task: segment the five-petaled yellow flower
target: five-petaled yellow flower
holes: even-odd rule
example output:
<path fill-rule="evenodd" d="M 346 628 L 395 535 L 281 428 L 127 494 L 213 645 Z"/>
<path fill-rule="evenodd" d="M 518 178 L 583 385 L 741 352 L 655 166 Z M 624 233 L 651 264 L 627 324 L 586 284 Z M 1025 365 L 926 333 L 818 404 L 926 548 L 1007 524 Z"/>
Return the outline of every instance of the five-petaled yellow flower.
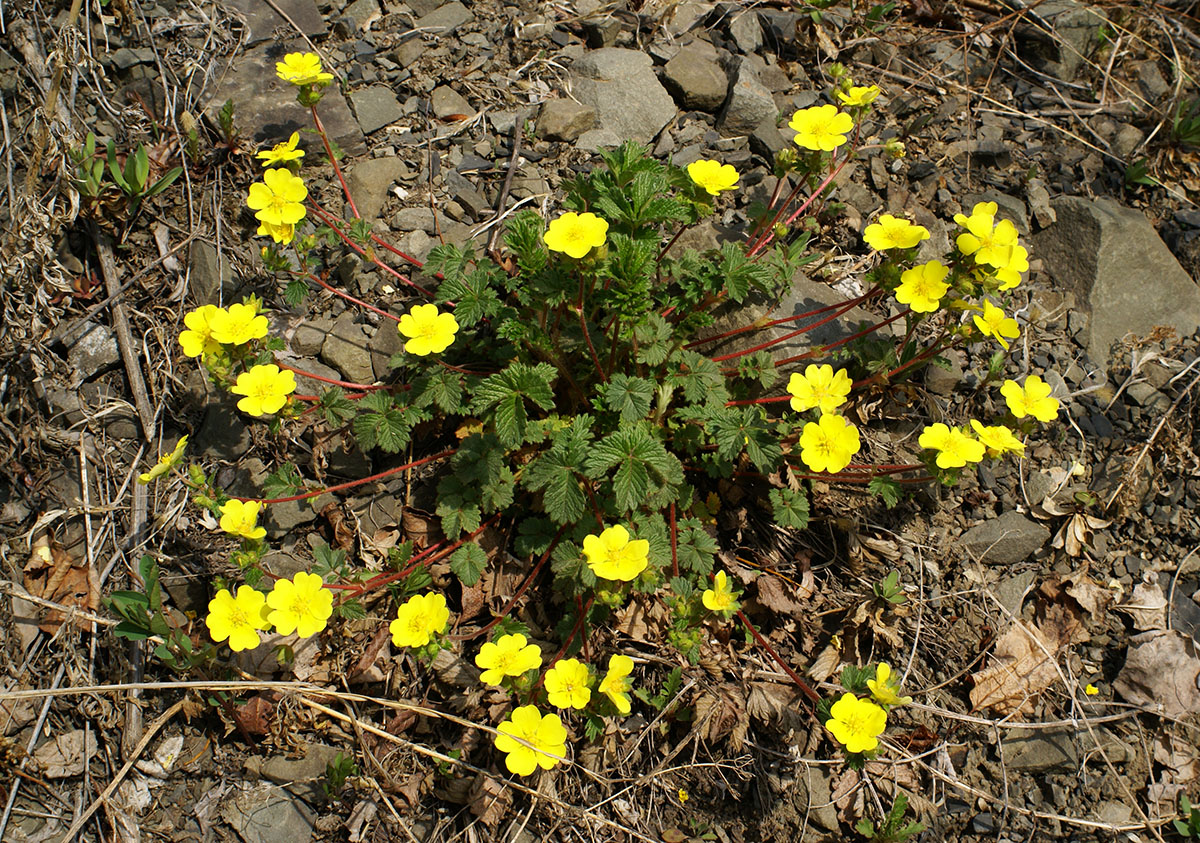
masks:
<path fill-rule="evenodd" d="M 137 479 L 138 483 L 145 485 L 164 475 L 181 460 L 189 438 L 185 434 L 179 441 L 173 451 L 160 457 L 158 461 L 149 471 L 139 475 Z"/>
<path fill-rule="evenodd" d="M 715 160 L 699 160 L 687 165 L 687 171 L 692 181 L 705 190 L 711 195 L 715 196 L 724 191 L 730 190 L 736 187 L 740 178 L 739 174 L 733 166 L 728 164 L 722 164 Z"/>
<path fill-rule="evenodd" d="M 259 222 L 277 226 L 294 225 L 305 217 L 306 211 L 303 203 L 308 194 L 304 181 L 283 167 L 263 171 L 263 182 L 255 182 L 250 185 L 246 206 L 256 211 L 255 217 Z"/>
<path fill-rule="evenodd" d="M 941 298 L 948 292 L 950 285 L 943 281 L 950 270 L 939 261 L 933 260 L 905 271 L 901 274 L 901 282 L 894 292 L 895 297 L 900 304 L 907 304 L 914 313 L 927 313 L 936 311 L 939 307 Z"/>
<path fill-rule="evenodd" d="M 598 536 L 589 534 L 584 538 L 583 551 L 588 566 L 598 578 L 616 581 L 631 581 L 644 571 L 648 565 L 649 541 L 645 540 L 631 540 L 629 532 L 624 526 L 616 525 L 606 529 Z"/>
<path fill-rule="evenodd" d="M 725 571 L 720 571 L 714 576 L 713 587 L 705 590 L 702 595 L 702 602 L 705 608 L 714 612 L 729 612 L 737 608 L 736 596 L 733 591 L 731 583 Z"/>
<path fill-rule="evenodd" d="M 1007 257 L 1002 265 L 997 265 L 994 273 L 997 280 L 1001 282 L 998 290 L 1005 291 L 1015 288 L 1020 282 L 1022 273 L 1029 271 L 1028 254 L 1027 249 L 1019 245 L 1014 245 L 1007 251 Z"/>
<path fill-rule="evenodd" d="M 435 304 L 420 304 L 414 306 L 409 313 L 401 316 L 397 326 L 400 334 L 408 338 L 404 346 L 405 352 L 419 356 L 441 353 L 453 343 L 459 326 L 453 313 L 440 313 Z"/>
<path fill-rule="evenodd" d="M 319 575 L 302 571 L 296 573 L 292 580 L 280 579 L 275 582 L 273 589 L 267 596 L 266 603 L 271 610 L 268 615 L 268 620 L 280 635 L 289 635 L 294 632 L 302 639 L 311 637 L 325 628 L 332 613 L 333 593 L 325 588 L 323 578 Z"/>
<path fill-rule="evenodd" d="M 1006 380 L 999 391 L 1005 399 L 1009 409 L 1017 419 L 1032 416 L 1040 422 L 1051 422 L 1057 417 L 1059 406 L 1058 400 L 1049 396 L 1053 388 L 1036 375 L 1029 375 L 1023 387 L 1012 380 Z"/>
<path fill-rule="evenodd" d="M 883 708 L 869 700 L 860 700 L 853 693 L 847 692 L 830 708 L 831 719 L 824 724 L 836 740 L 844 745 L 849 753 L 869 752 L 878 748 L 878 737 L 886 728 L 887 713 Z"/>
<path fill-rule="evenodd" d="M 877 665 L 875 679 L 867 679 L 867 686 L 875 700 L 882 706 L 893 706 L 904 705 L 912 702 L 912 698 L 908 696 L 900 696 L 899 692 L 900 686 L 898 681 L 892 677 L 892 671 L 889 664 L 882 662 Z"/>
<path fill-rule="evenodd" d="M 567 254 L 570 258 L 579 259 L 587 255 L 592 248 L 601 246 L 605 243 L 609 226 L 607 221 L 589 212 L 581 214 L 567 212 L 550 222 L 543 238 L 548 249 Z"/>
<path fill-rule="evenodd" d="M 220 351 L 220 343 L 213 335 L 212 322 L 215 315 L 221 312 L 221 308 L 214 305 L 203 305 L 186 314 L 184 318 L 185 330 L 179 335 L 179 342 L 186 357 L 196 357 L 213 353 Z"/>
<path fill-rule="evenodd" d="M 530 776 L 538 767 L 549 769 L 558 764 L 566 752 L 567 731 L 558 715 L 551 713 L 543 716 L 534 705 L 528 705 L 513 709 L 509 718 L 498 725 L 494 745 L 500 751 L 506 753 L 505 763 L 508 770 L 515 775 Z"/>
<path fill-rule="evenodd" d="M 600 684 L 598 690 L 607 696 L 621 715 L 628 715 L 631 711 L 630 691 L 632 687 L 632 680 L 630 675 L 634 666 L 633 660 L 629 656 L 618 654 L 610 656 L 607 673 Z"/>
<path fill-rule="evenodd" d="M 845 403 L 852 387 L 852 382 L 846 369 L 840 369 L 835 373 L 832 366 L 827 364 L 821 365 L 809 364 L 802 375 L 797 372 L 791 374 L 786 390 L 791 394 L 790 407 L 800 413 L 817 407 L 823 413 L 831 413 Z"/>
<path fill-rule="evenodd" d="M 1009 428 L 1003 425 L 995 426 L 986 426 L 977 420 L 971 419 L 970 424 L 978 439 L 986 448 L 989 456 L 999 456 L 1007 452 L 1024 453 L 1025 444 L 1013 434 Z"/>
<path fill-rule="evenodd" d="M 847 134 L 855 127 L 852 115 L 839 111 L 835 105 L 827 104 L 796 111 L 787 125 L 797 133 L 793 141 L 799 146 L 814 151 L 832 151 L 847 142 Z"/>
<path fill-rule="evenodd" d="M 286 165 L 290 162 L 299 160 L 304 157 L 305 152 L 298 148 L 299 132 L 293 132 L 288 140 L 275 145 L 271 148 L 257 153 L 256 157 L 262 160 L 264 168 L 276 165 Z"/>
<path fill-rule="evenodd" d="M 274 242 L 281 245 L 287 245 L 295 238 L 295 226 L 291 224 L 277 225 L 260 221 L 259 227 L 255 233 L 260 236 L 270 236 Z"/>
<path fill-rule="evenodd" d="M 398 608 L 396 617 L 389 626 L 393 644 L 399 647 L 425 647 L 434 636 L 442 634 L 448 626 L 449 612 L 444 595 L 437 593 L 428 593 L 423 595 L 414 595 Z"/>
<path fill-rule="evenodd" d="M 840 101 L 846 106 L 856 107 L 870 104 L 878 97 L 881 92 L 879 88 L 873 84 L 869 86 L 851 86 L 847 93 L 837 89 L 836 94 Z"/>
<path fill-rule="evenodd" d="M 229 389 L 231 393 L 243 396 L 237 403 L 237 408 L 250 415 L 257 416 L 276 413 L 286 405 L 289 395 L 296 390 L 295 376 L 291 370 L 281 370 L 275 364 L 255 365 L 247 372 L 240 373 L 234 386 Z"/>
<path fill-rule="evenodd" d="M 209 323 L 212 336 L 218 342 L 231 345 L 240 345 L 252 340 L 265 337 L 270 329 L 267 317 L 260 314 L 254 306 L 235 302 L 226 310 L 219 310 L 210 317 Z"/>
<path fill-rule="evenodd" d="M 1008 265 L 1010 250 L 1017 245 L 1018 233 L 1014 224 L 1008 220 L 995 221 L 994 210 L 990 213 L 985 212 L 996 205 L 994 203 L 979 203 L 969 218 L 959 214 L 954 218 L 968 230 L 956 238 L 956 244 L 963 255 L 973 255 L 976 264 L 986 264 L 998 268 Z"/>
<path fill-rule="evenodd" d="M 260 642 L 259 631 L 268 629 L 270 625 L 264 615 L 266 596 L 246 584 L 238 588 L 236 597 L 225 589 L 221 589 L 209 603 L 205 623 L 213 640 L 219 642 L 227 639 L 231 650 L 237 652 L 256 648 Z"/>
<path fill-rule="evenodd" d="M 1006 351 L 1009 347 L 1008 339 L 1014 339 L 1020 335 L 1020 330 L 1016 320 L 1006 315 L 1003 309 L 996 306 L 989 300 L 983 300 L 983 315 L 974 315 L 973 320 L 980 332 L 997 340 Z"/>
<path fill-rule="evenodd" d="M 926 427 L 917 440 L 922 448 L 938 451 L 936 465 L 943 469 L 964 467 L 968 462 L 973 463 L 982 461 L 986 450 L 984 444 L 970 436 L 957 427 L 952 428 L 942 423 L 936 423 Z"/>
<path fill-rule="evenodd" d="M 232 499 L 221 505 L 220 510 L 222 514 L 219 523 L 220 529 L 228 533 L 252 540 L 262 539 L 266 534 L 266 529 L 256 524 L 262 504 L 257 501 L 243 501 Z"/>
<path fill-rule="evenodd" d="M 483 644 L 480 651 L 475 658 L 475 664 L 482 669 L 481 680 L 485 685 L 499 685 L 504 677 L 518 677 L 541 666 L 542 660 L 541 649 L 535 644 L 530 643 L 522 633 L 502 635 L 497 641 Z"/>
<path fill-rule="evenodd" d="M 857 428 L 840 415 L 823 413 L 818 422 L 810 422 L 805 425 L 799 441 L 801 448 L 801 459 L 810 470 L 817 472 L 839 473 L 848 465 L 861 446 L 860 437 Z"/>
<path fill-rule="evenodd" d="M 922 241 L 930 237 L 929 231 L 924 227 L 890 214 L 882 214 L 876 223 L 868 225 L 863 234 L 864 241 L 873 249 L 877 251 L 912 248 Z"/>
<path fill-rule="evenodd" d="M 550 704 L 558 708 L 567 709 L 585 709 L 591 698 L 590 682 L 591 676 L 588 666 L 576 659 L 563 659 L 555 663 L 545 675 L 544 684 Z"/>
<path fill-rule="evenodd" d="M 316 53 L 308 52 L 295 52 L 286 54 L 282 61 L 277 62 L 276 69 L 278 77 L 284 81 L 297 86 L 314 85 L 326 85 L 333 81 L 333 75 L 323 71 L 320 57 Z"/>

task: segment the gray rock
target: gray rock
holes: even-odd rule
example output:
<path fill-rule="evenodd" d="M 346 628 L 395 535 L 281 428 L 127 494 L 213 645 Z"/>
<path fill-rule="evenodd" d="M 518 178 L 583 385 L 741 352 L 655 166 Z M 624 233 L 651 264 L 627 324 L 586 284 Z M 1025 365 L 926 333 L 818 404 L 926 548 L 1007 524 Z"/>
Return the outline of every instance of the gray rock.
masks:
<path fill-rule="evenodd" d="M 791 146 L 792 142 L 781 132 L 774 118 L 769 118 L 760 123 L 750 135 L 750 148 L 752 152 L 760 156 L 769 162 L 774 162 L 777 153 Z"/>
<path fill-rule="evenodd" d="M 473 14 L 461 2 L 453 2 L 441 6 L 417 19 L 415 28 L 422 30 L 432 30 L 441 37 L 448 37 L 459 27 L 473 20 Z"/>
<path fill-rule="evenodd" d="M 960 543 L 966 554 L 985 563 L 1002 566 L 1015 564 L 1022 561 L 1045 545 L 1050 538 L 1050 531 L 1044 526 L 1030 520 L 1016 512 L 1006 512 L 1000 516 L 973 527 L 962 536 Z"/>
<path fill-rule="evenodd" d="M 1034 66 L 1064 81 L 1072 81 L 1092 48 L 1100 26 L 1105 20 L 1100 14 L 1077 0 L 1044 0 L 1032 13 L 1042 22 L 1042 26 L 1032 25 L 1017 30 L 1017 51 Z"/>
<path fill-rule="evenodd" d="M 731 37 L 739 52 L 747 55 L 756 54 L 763 44 L 763 31 L 756 11 L 752 8 L 748 10 L 735 12 L 730 19 L 728 29 Z"/>
<path fill-rule="evenodd" d="M 114 51 L 108 61 L 120 70 L 125 71 L 138 64 L 154 64 L 156 57 L 154 50 L 148 47 L 136 49 L 121 48 Z"/>
<path fill-rule="evenodd" d="M 341 372 L 345 379 L 352 382 L 365 384 L 373 381 L 373 371 L 370 352 L 368 348 L 368 335 L 362 326 L 356 323 L 356 314 L 351 311 L 345 311 L 337 318 L 321 349 L 321 359 Z"/>
<path fill-rule="evenodd" d="M 304 35 L 311 37 L 326 35 L 325 22 L 314 0 L 278 0 L 274 5 L 287 15 L 287 20 L 279 14 L 272 5 L 258 0 L 229 0 L 229 6 L 239 13 L 246 26 L 246 46 L 253 46 L 272 39 L 277 29 L 292 30 L 293 23 Z"/>
<path fill-rule="evenodd" d="M 344 10 L 342 19 L 355 30 L 364 30 L 372 20 L 380 16 L 380 7 L 377 0 L 356 0 Z"/>
<path fill-rule="evenodd" d="M 239 793 L 236 797 L 221 800 L 221 816 L 246 843 L 277 843 L 282 840 L 291 843 L 305 843 L 313 838 L 315 811 L 303 800 L 295 797 L 273 784 L 261 783 Z"/>
<path fill-rule="evenodd" d="M 1030 570 L 1001 581 L 995 588 L 996 598 L 1009 616 L 1020 617 L 1024 598 L 1037 577 L 1037 571 Z"/>
<path fill-rule="evenodd" d="M 320 744 L 308 744 L 302 747 L 303 755 L 298 758 L 290 758 L 280 754 L 273 754 L 265 757 L 251 756 L 245 761 L 245 771 L 251 779 L 262 778 L 283 786 L 293 794 L 313 804 L 322 804 L 327 800 L 323 788 L 328 765 L 343 753 L 337 748 Z"/>
<path fill-rule="evenodd" d="M 242 413 L 236 409 L 236 403 L 233 399 L 210 405 L 198 430 L 194 440 L 196 452 L 203 458 L 215 459 L 232 462 L 237 460 L 247 453 L 253 443 Z"/>
<path fill-rule="evenodd" d="M 290 342 L 290 347 L 298 356 L 315 356 L 319 354 L 327 336 L 333 327 L 333 320 L 323 317 L 306 321 L 297 326 L 292 335 Z"/>
<path fill-rule="evenodd" d="M 774 120 L 779 112 L 772 93 L 759 80 L 750 63 L 743 60 L 735 72 L 727 101 L 718 118 L 718 128 L 724 136 L 750 135 L 764 122 Z"/>
<path fill-rule="evenodd" d="M 439 119 L 461 119 L 465 116 L 473 115 L 475 110 L 466 99 L 451 87 L 446 85 L 440 85 L 431 92 L 431 106 L 434 113 Z"/>
<path fill-rule="evenodd" d="M 400 157 L 382 157 L 358 161 L 347 173 L 347 185 L 361 216 L 367 220 L 374 220 L 378 218 L 392 186 L 412 172 L 407 162 Z"/>
<path fill-rule="evenodd" d="M 1165 100 L 1170 91 L 1170 85 L 1164 77 L 1155 60 L 1150 59 L 1137 63 L 1136 68 L 1136 76 L 1138 85 L 1144 95 L 1152 106 Z"/>
<path fill-rule="evenodd" d="M 276 77 L 275 64 L 280 57 L 270 44 L 261 44 L 241 53 L 217 85 L 205 107 L 215 126 L 217 113 L 228 99 L 233 99 L 236 118 L 243 131 L 253 130 L 252 140 L 261 144 L 274 144 L 286 139 L 292 132 L 312 129 L 311 113 L 296 102 L 295 88 Z M 337 85 L 326 87 L 319 108 L 321 119 L 328 133 L 346 154 L 355 155 L 365 152 L 362 133 Z M 302 145 L 313 150 L 320 147 L 320 141 L 302 131 Z M 255 0 L 254 5 L 267 6 Z"/>
<path fill-rule="evenodd" d="M 729 80 L 724 70 L 709 52 L 694 46 L 683 47 L 664 67 L 664 80 L 683 108 L 715 113 L 725 101 L 729 86 Z M 741 17 L 752 19 L 757 27 L 757 19 L 753 14 Z"/>
<path fill-rule="evenodd" d="M 391 218 L 390 225 L 394 230 L 405 232 L 420 230 L 430 234 L 436 233 L 436 218 L 434 212 L 429 207 L 411 207 L 401 209 Z"/>
<path fill-rule="evenodd" d="M 313 522 L 324 507 L 335 500 L 331 494 L 323 494 L 314 498 L 271 504 L 265 508 L 265 515 L 262 521 L 269 537 L 275 539 L 282 538 L 293 532 L 296 528 Z"/>
<path fill-rule="evenodd" d="M 586 131 L 595 127 L 598 113 L 596 108 L 584 105 L 567 98 L 559 98 L 546 101 L 542 106 L 537 125 L 537 136 L 553 141 L 574 142 Z"/>
<path fill-rule="evenodd" d="M 1078 767 L 1085 755 L 1095 753 L 1098 748 L 1114 763 L 1124 763 L 1132 757 L 1131 749 L 1104 729 L 1094 728 L 1094 735 L 1084 726 L 1078 728 L 1062 727 L 1033 730 L 1015 728 L 1005 733 L 1001 746 L 1006 766 L 1012 770 L 1031 772 L 1043 772 L 1054 769 L 1072 769 Z"/>
<path fill-rule="evenodd" d="M 1042 258 L 1044 267 L 1059 287 L 1072 293 L 1091 317 L 1079 337 L 1094 362 L 1109 369 L 1111 345 L 1129 333 L 1145 337 L 1157 326 L 1169 326 L 1185 337 L 1200 327 L 1200 288 L 1186 273 L 1142 213 L 1106 200 L 1091 201 L 1077 197 L 1064 197 L 1053 202 L 1057 223 L 1034 236 L 1031 253 Z"/>
<path fill-rule="evenodd" d="M 1026 196 L 1029 209 L 1039 228 L 1045 228 L 1053 224 L 1057 218 L 1052 206 L 1049 194 L 1044 182 L 1040 179 L 1032 179 L 1027 183 Z"/>
<path fill-rule="evenodd" d="M 403 109 L 391 87 L 384 85 L 373 85 L 365 88 L 352 91 L 349 96 L 356 118 L 363 133 L 370 134 L 404 117 Z"/>
<path fill-rule="evenodd" d="M 1112 142 L 1113 152 L 1121 158 L 1128 158 L 1141 144 L 1146 134 L 1135 126 L 1128 124 L 1123 124 L 1117 132 Z"/>
<path fill-rule="evenodd" d="M 278 360 L 282 363 L 321 377 L 333 380 L 341 380 L 342 376 L 340 372 L 322 363 L 316 359 L 305 357 L 297 357 L 284 353 L 279 353 Z M 297 393 L 311 395 L 319 395 L 333 386 L 325 381 L 296 373 Z"/>
<path fill-rule="evenodd" d="M 963 356 L 960 352 L 951 351 L 941 355 L 948 360 L 947 368 L 937 365 L 930 365 L 925 368 L 925 380 L 926 388 L 935 395 L 950 396 L 964 381 Z"/>
<path fill-rule="evenodd" d="M 78 374 L 79 380 L 88 380 L 106 371 L 117 364 L 121 359 L 117 340 L 112 330 L 107 326 L 100 323 L 88 321 L 72 332 L 70 345 L 67 352 L 68 361 Z"/>
<path fill-rule="evenodd" d="M 572 66 L 572 89 L 579 102 L 597 109 L 599 127 L 581 136 L 578 141 L 581 147 L 595 149 L 601 143 L 616 137 L 618 141 L 628 139 L 647 144 L 675 117 L 675 104 L 654 73 L 651 58 L 643 52 L 609 47 L 589 53 Z M 585 139 L 597 132 L 603 132 L 589 143 Z"/>
<path fill-rule="evenodd" d="M 614 16 L 608 15 L 603 17 L 583 21 L 583 28 L 587 46 L 594 49 L 614 46 L 621 29 L 621 20 Z"/>
<path fill-rule="evenodd" d="M 371 357 L 375 380 L 383 380 L 391 371 L 389 364 L 390 358 L 401 350 L 403 345 L 396 323 L 391 320 L 384 320 L 375 331 L 368 344 Z"/>
<path fill-rule="evenodd" d="M 189 250 L 189 288 L 197 303 L 203 305 L 219 305 L 232 293 L 233 283 L 231 266 L 227 258 L 223 255 L 219 257 L 215 247 L 204 241 L 198 240 L 193 242 Z"/>
<path fill-rule="evenodd" d="M 784 10 L 765 9 L 758 11 L 765 47 L 781 58 L 794 59 L 800 57 L 801 45 L 798 37 L 797 26 L 800 18 L 796 13 Z"/>
<path fill-rule="evenodd" d="M 455 171 L 449 171 L 445 177 L 445 181 L 455 201 L 468 211 L 475 220 L 481 219 L 491 211 L 491 204 L 479 189 L 469 179 Z"/>

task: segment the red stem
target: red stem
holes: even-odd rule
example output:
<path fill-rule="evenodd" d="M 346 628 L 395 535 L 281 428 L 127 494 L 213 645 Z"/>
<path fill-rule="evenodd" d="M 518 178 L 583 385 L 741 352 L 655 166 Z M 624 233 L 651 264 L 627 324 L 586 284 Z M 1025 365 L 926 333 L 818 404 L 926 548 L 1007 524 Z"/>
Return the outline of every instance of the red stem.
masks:
<path fill-rule="evenodd" d="M 485 626 L 479 630 L 470 634 L 454 635 L 450 636 L 451 640 L 462 641 L 471 640 L 487 633 L 506 617 L 532 584 L 538 574 L 550 558 L 562 535 L 566 529 L 566 525 L 562 525 L 550 545 L 535 565 L 526 575 L 518 588 L 506 603 L 499 614 Z"/>
<path fill-rule="evenodd" d="M 458 450 L 455 448 L 365 477 L 345 483 L 293 496 L 269 499 L 259 499 L 243 497 L 231 497 L 233 499 L 245 502 L 253 501 L 264 505 L 289 502 L 308 499 L 324 494 L 356 487 L 380 479 L 453 455 Z"/>
<path fill-rule="evenodd" d="M 695 346 L 712 342 L 746 332 L 810 318 L 849 304 L 856 306 L 882 291 L 877 285 L 861 296 L 854 299 L 826 306 L 800 314 L 745 326 L 716 335 L 696 340 L 685 345 L 684 349 L 689 349 Z"/>
<path fill-rule="evenodd" d="M 365 249 L 348 237 L 336 224 L 339 220 L 328 213 L 309 196 L 310 206 L 314 211 L 336 234 L 351 250 L 364 257 L 399 281 L 412 287 L 432 299 L 432 293 L 414 282 L 409 278 L 398 271 L 379 260 L 377 256 L 368 254 Z"/>
<path fill-rule="evenodd" d="M 775 649 L 758 631 L 739 608 L 736 612 L 738 618 L 755 639 L 759 645 L 763 647 L 812 703 L 817 704 L 821 703 L 821 698 L 814 689 L 805 682 L 781 657 Z"/>
<path fill-rule="evenodd" d="M 310 108 L 316 129 L 322 140 L 329 160 L 336 174 L 346 199 L 355 218 L 361 218 L 350 192 L 341 169 L 334 155 L 325 129 L 318 115 L 315 103 Z"/>
<path fill-rule="evenodd" d="M 363 391 L 370 391 L 389 388 L 389 385 L 381 384 L 367 385 L 328 378 L 281 362 L 276 361 L 276 365 L 281 369 L 291 371 L 304 377 L 348 389 L 353 389 Z M 295 395 L 292 397 L 308 400 L 320 400 L 316 397 Z"/>

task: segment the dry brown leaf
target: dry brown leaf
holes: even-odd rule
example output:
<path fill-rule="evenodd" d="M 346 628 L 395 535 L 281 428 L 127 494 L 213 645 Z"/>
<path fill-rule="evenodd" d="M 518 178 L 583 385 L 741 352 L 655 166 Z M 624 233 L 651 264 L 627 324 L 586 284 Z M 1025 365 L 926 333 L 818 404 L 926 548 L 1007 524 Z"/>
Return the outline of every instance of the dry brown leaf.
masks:
<path fill-rule="evenodd" d="M 99 605 L 99 578 L 85 559 L 75 560 L 45 533 L 33 540 L 32 551 L 24 569 L 23 581 L 25 589 L 34 596 L 66 606 L 95 611 Z M 43 632 L 53 636 L 67 616 L 63 611 L 49 609 L 38 626 Z M 90 629 L 90 623 L 82 619 L 76 619 L 76 625 L 85 630 Z"/>
<path fill-rule="evenodd" d="M 376 632 L 360 657 L 348 674 L 348 678 L 352 681 L 379 681 L 383 678 L 375 667 L 380 653 L 388 642 L 390 637 L 390 630 L 388 625 L 382 625 Z"/>
<path fill-rule="evenodd" d="M 696 701 L 694 721 L 698 730 L 711 743 L 716 743 L 728 735 L 730 746 L 734 749 L 740 749 L 744 741 L 748 728 L 748 722 L 745 698 L 736 686 L 726 683 L 714 690 L 703 693 Z"/>
<path fill-rule="evenodd" d="M 1194 640 L 1175 631 L 1159 631 L 1145 632 L 1132 638 L 1125 663 L 1113 685 L 1115 691 L 1133 705 L 1144 705 L 1169 717 L 1182 718 L 1189 714 L 1200 713 L 1200 688 L 1196 685 L 1200 674 L 1200 655 Z"/>
<path fill-rule="evenodd" d="M 1161 630 L 1166 628 L 1167 600 L 1155 574 L 1149 572 L 1141 583 L 1136 584 L 1129 599 L 1113 607 L 1118 611 L 1130 615 L 1135 629 L 1142 631 Z"/>
<path fill-rule="evenodd" d="M 746 706 L 749 716 L 771 726 L 784 730 L 801 730 L 809 720 L 805 714 L 807 703 L 803 694 L 795 685 L 770 682 L 752 682 Z"/>
<path fill-rule="evenodd" d="M 1063 648 L 1069 645 L 1079 623 L 1068 612 L 1050 612 L 1037 628 L 1032 628 L 1022 622 L 1013 623 L 998 639 L 990 666 L 972 675 L 974 686 L 969 694 L 973 709 L 991 708 L 1002 714 L 1031 713 L 1033 700 L 1057 679 L 1056 659 Z"/>
<path fill-rule="evenodd" d="M 81 774 L 93 754 L 97 753 L 98 745 L 95 731 L 74 730 L 61 733 L 37 747 L 31 755 L 31 760 L 37 764 L 45 779 L 58 779 Z"/>
<path fill-rule="evenodd" d="M 355 546 L 356 531 L 337 502 L 330 502 L 319 512 L 320 516 L 327 520 L 332 529 L 333 539 L 331 546 L 351 553 Z"/>
<path fill-rule="evenodd" d="M 512 791 L 501 782 L 489 776 L 477 776 L 469 797 L 469 807 L 471 812 L 490 828 L 494 828 L 507 814 L 512 801 Z"/>
<path fill-rule="evenodd" d="M 251 697 L 244 705 L 233 708 L 232 714 L 234 721 L 242 731 L 251 735 L 270 735 L 274 721 L 277 704 L 274 693 L 265 693 Z"/>
<path fill-rule="evenodd" d="M 813 660 L 808 669 L 808 675 L 817 683 L 823 682 L 835 673 L 841 660 L 840 649 L 836 646 L 829 643 Z"/>
<path fill-rule="evenodd" d="M 461 623 L 475 617 L 483 610 L 487 603 L 488 597 L 485 586 L 486 578 L 482 578 L 472 586 L 462 588 L 461 609 L 456 623 Z"/>
<path fill-rule="evenodd" d="M 754 579 L 757 587 L 757 602 L 765 608 L 778 613 L 798 618 L 805 616 L 807 612 L 806 607 L 791 596 L 789 587 L 784 585 L 783 581 L 776 576 L 765 573 Z"/>

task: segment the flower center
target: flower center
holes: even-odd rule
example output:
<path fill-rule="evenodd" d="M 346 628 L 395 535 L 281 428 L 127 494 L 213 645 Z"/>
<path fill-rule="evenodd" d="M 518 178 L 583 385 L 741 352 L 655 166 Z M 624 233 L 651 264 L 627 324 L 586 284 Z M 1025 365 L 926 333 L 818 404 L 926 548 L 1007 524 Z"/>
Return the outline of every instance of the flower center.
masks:
<path fill-rule="evenodd" d="M 236 605 L 230 612 L 230 625 L 234 627 L 240 627 L 248 625 L 248 618 L 246 612 Z"/>

